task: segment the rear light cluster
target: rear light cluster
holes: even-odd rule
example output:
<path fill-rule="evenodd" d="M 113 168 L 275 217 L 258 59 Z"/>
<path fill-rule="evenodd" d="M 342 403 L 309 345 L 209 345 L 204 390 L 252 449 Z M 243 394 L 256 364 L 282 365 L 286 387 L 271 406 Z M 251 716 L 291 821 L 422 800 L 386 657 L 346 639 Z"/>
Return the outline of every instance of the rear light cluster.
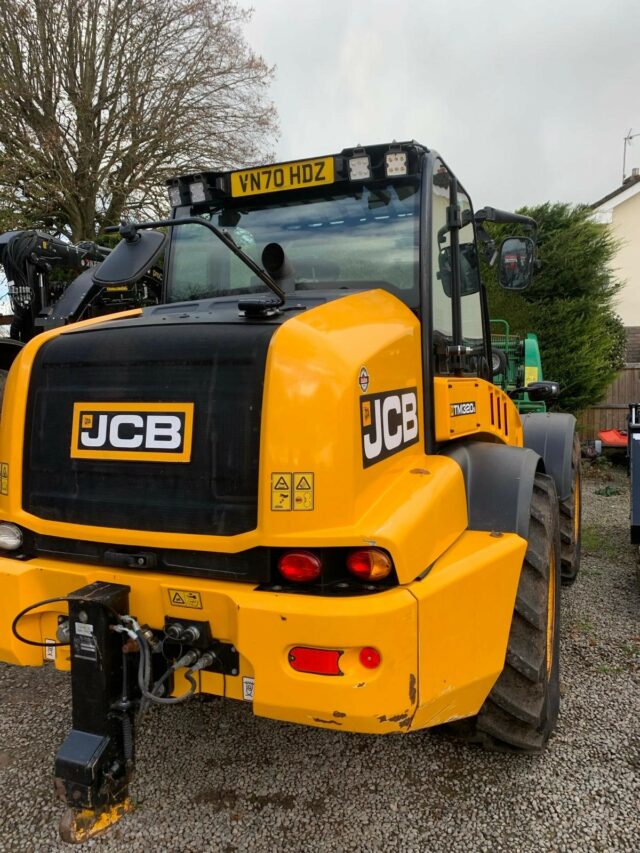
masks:
<path fill-rule="evenodd" d="M 387 578 L 393 570 L 393 562 L 387 553 L 377 548 L 365 548 L 348 551 L 346 555 L 345 567 L 349 574 L 361 581 L 368 583 L 381 581 Z M 322 574 L 322 561 L 318 555 L 308 550 L 299 549 L 286 552 L 280 556 L 278 566 L 281 576 L 287 581 L 292 583 L 309 584 L 318 581 Z"/>
<path fill-rule="evenodd" d="M 314 647 L 296 646 L 289 651 L 288 658 L 290 666 L 297 672 L 319 675 L 340 676 L 346 674 L 339 665 L 345 652 L 341 649 L 327 649 Z M 367 669 L 374 670 L 380 666 L 382 658 L 380 653 L 375 647 L 362 647 L 358 653 L 358 659 L 361 666 Z"/>
<path fill-rule="evenodd" d="M 311 583 L 317 580 L 320 576 L 322 569 L 322 565 L 320 559 L 314 553 L 304 550 L 288 552 L 281 556 L 279 563 L 279 570 L 282 576 L 288 581 L 296 583 Z"/>

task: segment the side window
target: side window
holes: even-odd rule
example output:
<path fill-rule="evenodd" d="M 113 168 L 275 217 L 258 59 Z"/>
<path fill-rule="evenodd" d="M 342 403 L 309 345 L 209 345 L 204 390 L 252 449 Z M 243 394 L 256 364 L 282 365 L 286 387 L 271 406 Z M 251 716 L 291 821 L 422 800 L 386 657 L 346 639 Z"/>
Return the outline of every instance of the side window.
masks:
<path fill-rule="evenodd" d="M 450 235 L 446 226 L 447 220 L 447 209 L 450 204 L 450 194 L 451 182 L 450 173 L 440 160 L 436 160 L 434 167 L 432 194 L 432 304 L 434 337 L 436 342 L 440 339 L 452 340 L 451 274 Z"/>
<path fill-rule="evenodd" d="M 477 346 L 482 342 L 483 336 L 480 272 L 473 222 L 469 221 L 459 232 L 461 285 L 461 314 L 463 343 L 470 346 Z M 471 216 L 471 204 L 469 198 L 463 191 L 458 191 L 458 202 L 464 220 L 466 210 L 467 216 Z"/>
<path fill-rule="evenodd" d="M 434 344 L 442 341 L 450 343 L 453 339 L 451 237 L 447 224 L 447 209 L 450 205 L 453 181 L 451 174 L 441 160 L 435 160 L 432 193 L 432 305 Z M 482 305 L 479 261 L 476 247 L 474 223 L 471 219 L 472 208 L 469 198 L 463 190 L 458 189 L 457 199 L 463 222 L 470 220 L 458 231 L 459 239 L 462 343 L 475 348 L 483 343 Z M 446 373 L 449 369 L 447 358 L 437 358 L 437 371 Z M 475 362 L 469 361 L 468 368 Z"/>

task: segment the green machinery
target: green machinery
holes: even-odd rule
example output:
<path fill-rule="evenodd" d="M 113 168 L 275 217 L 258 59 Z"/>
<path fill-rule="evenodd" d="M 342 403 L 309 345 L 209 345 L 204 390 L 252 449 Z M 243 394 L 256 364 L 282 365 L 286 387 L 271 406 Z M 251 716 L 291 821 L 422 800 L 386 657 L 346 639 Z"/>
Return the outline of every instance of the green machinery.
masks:
<path fill-rule="evenodd" d="M 524 338 L 511 334 L 508 322 L 501 319 L 493 319 L 489 322 L 491 326 L 491 340 L 493 361 L 494 383 L 512 396 L 520 413 L 525 414 L 533 412 L 546 412 L 546 403 L 542 401 L 532 401 L 525 391 L 513 393 L 517 389 L 523 388 L 531 383 L 543 380 L 543 373 L 537 336 L 531 332 Z"/>

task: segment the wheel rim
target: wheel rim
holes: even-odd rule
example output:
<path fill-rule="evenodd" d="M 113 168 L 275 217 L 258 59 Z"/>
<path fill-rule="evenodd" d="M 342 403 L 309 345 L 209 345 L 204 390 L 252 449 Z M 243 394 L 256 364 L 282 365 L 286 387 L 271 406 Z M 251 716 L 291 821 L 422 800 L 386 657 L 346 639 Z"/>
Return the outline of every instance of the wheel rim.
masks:
<path fill-rule="evenodd" d="M 548 600 L 547 620 L 546 655 L 546 662 L 547 674 L 549 677 L 553 663 L 555 620 L 555 614 L 556 560 L 555 549 L 552 549 L 549 560 Z"/>

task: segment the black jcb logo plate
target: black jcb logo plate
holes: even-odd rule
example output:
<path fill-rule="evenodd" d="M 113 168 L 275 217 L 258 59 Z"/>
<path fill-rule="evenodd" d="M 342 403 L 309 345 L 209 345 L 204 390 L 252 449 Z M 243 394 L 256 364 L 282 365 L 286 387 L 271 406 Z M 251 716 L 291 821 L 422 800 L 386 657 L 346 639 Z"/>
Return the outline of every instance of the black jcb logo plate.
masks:
<path fill-rule="evenodd" d="M 72 433 L 70 454 L 72 458 L 128 461 L 163 462 L 189 462 L 191 457 L 194 403 L 85 403 L 79 402 L 74 404 Z"/>

